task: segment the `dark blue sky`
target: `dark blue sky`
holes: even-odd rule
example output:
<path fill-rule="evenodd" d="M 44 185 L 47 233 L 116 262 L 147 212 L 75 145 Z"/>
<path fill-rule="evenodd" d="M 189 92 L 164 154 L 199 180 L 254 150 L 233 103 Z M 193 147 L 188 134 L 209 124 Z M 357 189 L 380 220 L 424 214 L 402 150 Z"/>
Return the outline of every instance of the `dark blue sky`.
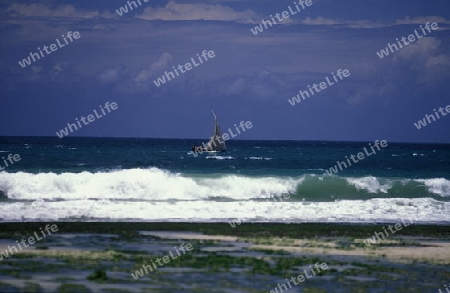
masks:
<path fill-rule="evenodd" d="M 312 0 L 313 5 L 255 36 L 250 30 L 272 15 L 288 10 L 288 6 L 294 7 L 294 1 L 235 1 L 231 0 L 189 1 L 150 1 L 121 16 L 114 11 L 127 3 L 121 0 L 73 1 L 6 1 L 0 3 L 1 42 L 0 49 L 0 135 L 56 136 L 56 132 L 83 116 L 90 114 L 108 101 L 118 103 L 118 109 L 75 132 L 70 136 L 193 138 L 208 138 L 212 130 L 211 105 L 215 108 L 223 130 L 243 120 L 252 122 L 254 126 L 236 139 L 338 140 L 361 141 L 381 139 L 405 142 L 449 142 L 450 114 L 418 130 L 413 124 L 436 109 L 450 104 L 450 2 L 446 0 Z M 440 28 L 381 60 L 376 53 L 403 36 L 407 37 L 427 22 L 437 22 Z M 339 69 L 349 69 L 350 76 L 294 106 L 286 101 L 311 84 L 323 82 Z M 215 57 L 158 87 L 152 82 L 178 64 L 184 64 L 204 50 L 215 52 Z M 23 68 L 17 63 L 45 45 L 49 46 L 69 31 L 78 31 L 82 37 Z"/>

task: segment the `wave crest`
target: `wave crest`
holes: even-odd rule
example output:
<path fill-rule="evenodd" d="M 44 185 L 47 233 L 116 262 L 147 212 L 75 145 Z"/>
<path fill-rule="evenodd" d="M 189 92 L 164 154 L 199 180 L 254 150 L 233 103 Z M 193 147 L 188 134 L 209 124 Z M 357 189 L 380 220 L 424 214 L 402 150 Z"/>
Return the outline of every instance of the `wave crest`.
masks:
<path fill-rule="evenodd" d="M 295 192 L 295 188 L 302 181 L 288 178 L 269 177 L 259 178 L 254 178 L 232 175 L 225 175 L 218 178 L 196 177 L 190 177 L 156 168 L 140 169 L 119 170 L 108 172 L 89 173 L 91 172 L 57 174 L 53 173 L 45 173 L 33 174 L 20 172 L 16 173 L 0 172 L 0 191 L 6 194 L 9 199 L 22 200 L 53 199 L 113 199 L 166 200 L 171 199 L 192 200 L 222 197 L 237 199 L 266 198 L 282 194 Z"/>
<path fill-rule="evenodd" d="M 444 178 L 424 179 L 390 179 L 371 176 L 356 178 L 332 176 L 306 175 L 299 177 L 278 177 L 274 176 L 256 177 L 229 174 L 215 175 L 185 175 L 155 168 L 147 169 L 132 169 L 93 173 L 89 172 L 75 173 L 44 173 L 34 174 L 21 172 L 17 173 L 0 172 L 0 198 L 12 200 L 81 200 L 85 199 L 158 201 L 177 200 L 216 200 L 220 198 L 235 200 L 265 199 L 290 193 L 290 201 L 331 201 L 348 199 L 355 200 L 367 200 L 373 198 L 422 198 L 427 197 L 442 200 L 450 200 L 450 181 Z"/>

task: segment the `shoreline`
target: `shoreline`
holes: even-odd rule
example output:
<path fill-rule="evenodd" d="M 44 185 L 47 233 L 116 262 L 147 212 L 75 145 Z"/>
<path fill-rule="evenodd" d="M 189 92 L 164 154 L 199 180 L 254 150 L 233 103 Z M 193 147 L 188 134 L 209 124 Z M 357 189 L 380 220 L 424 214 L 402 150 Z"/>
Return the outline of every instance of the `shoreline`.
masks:
<path fill-rule="evenodd" d="M 178 231 L 201 232 L 208 235 L 238 235 L 251 233 L 278 236 L 308 237 L 309 236 L 327 236 L 331 237 L 340 236 L 353 236 L 357 237 L 373 235 L 374 231 L 380 231 L 384 226 L 397 223 L 396 221 L 371 224 L 357 223 L 258 223 L 246 222 L 234 228 L 230 227 L 228 222 L 205 223 L 200 222 L 94 222 L 47 222 L 0 222 L 0 236 L 10 233 L 23 232 L 33 232 L 40 227 L 50 224 L 56 224 L 62 233 L 97 233 L 106 234 L 117 233 L 121 234 L 125 229 L 130 233 L 143 230 L 156 231 Z M 450 229 L 448 224 L 417 224 L 413 223 L 406 228 L 399 231 L 394 235 L 413 236 L 423 236 L 443 238 L 450 238 Z M 302 231 L 297 230 L 301 227 Z"/>

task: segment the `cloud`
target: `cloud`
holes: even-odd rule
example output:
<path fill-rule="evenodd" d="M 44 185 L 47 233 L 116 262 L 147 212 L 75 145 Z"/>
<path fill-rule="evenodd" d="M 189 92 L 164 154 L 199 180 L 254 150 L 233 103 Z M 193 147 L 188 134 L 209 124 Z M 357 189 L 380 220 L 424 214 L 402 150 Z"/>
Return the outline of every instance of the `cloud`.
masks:
<path fill-rule="evenodd" d="M 12 16 L 42 17 L 45 18 L 63 18 L 86 19 L 91 19 L 99 16 L 98 11 L 87 11 L 79 10 L 71 5 L 65 5 L 57 7 L 53 9 L 49 7 L 42 4 L 13 4 L 6 8 L 3 12 L 10 14 Z"/>
<path fill-rule="evenodd" d="M 38 73 L 42 71 L 42 67 L 38 66 L 32 66 L 31 69 L 32 72 L 37 74 Z"/>
<path fill-rule="evenodd" d="M 440 66 L 445 67 L 449 67 L 450 69 L 450 56 L 449 56 L 442 54 L 441 55 L 429 57 L 425 63 L 425 68 L 429 69 Z"/>
<path fill-rule="evenodd" d="M 366 20 L 350 20 L 332 19 L 328 19 L 320 16 L 315 18 L 308 17 L 300 22 L 303 24 L 308 25 L 317 25 L 338 26 L 336 25 L 346 26 L 352 28 L 366 28 L 364 29 L 373 28 L 387 27 L 392 26 L 410 24 L 424 24 L 427 22 L 436 22 L 439 24 L 450 24 L 450 20 L 445 19 L 444 17 L 434 16 L 425 16 L 413 18 L 406 16 L 405 19 L 400 19 L 393 22 L 374 21 Z"/>
<path fill-rule="evenodd" d="M 280 90 L 285 88 L 286 84 L 282 80 L 282 79 L 274 75 L 268 70 L 264 70 L 245 77 L 239 77 L 235 79 L 227 86 L 225 90 L 225 94 L 230 95 L 243 95 L 260 99 L 269 99 L 277 96 L 280 92 Z"/>
<path fill-rule="evenodd" d="M 50 85 L 63 84 L 67 86 L 69 80 L 69 85 L 73 81 L 79 77 L 75 71 L 70 63 L 66 61 L 62 61 L 49 66 L 37 66 L 35 65 L 29 66 L 29 69 L 21 71 L 20 73 L 16 75 L 14 74 L 10 76 L 12 81 L 16 83 L 17 82 L 16 86 L 19 86 L 20 82 L 37 82 L 42 85 L 43 84 Z"/>
<path fill-rule="evenodd" d="M 59 62 L 55 64 L 49 74 L 52 81 L 57 81 L 62 82 L 68 79 L 73 73 L 73 67 L 69 62 L 65 61 L 61 62 Z"/>
<path fill-rule="evenodd" d="M 170 0 L 165 7 L 147 7 L 142 9 L 143 13 L 135 17 L 139 19 L 150 20 L 163 20 L 167 21 L 190 20 L 204 20 L 227 21 L 234 21 L 242 23 L 255 23 L 263 19 L 257 13 L 249 9 L 242 11 L 236 11 L 227 6 L 216 4 L 192 3 L 194 4 L 180 4 Z M 88 19 L 100 18 L 107 19 L 121 19 L 116 13 L 108 11 L 98 12 L 100 11 L 93 11 L 81 10 L 72 5 L 65 5 L 53 7 L 42 4 L 12 4 L 4 10 L 0 10 L 0 13 L 6 14 L 11 17 L 27 17 L 50 18 Z"/>
<path fill-rule="evenodd" d="M 228 94 L 232 94 L 232 95 L 241 93 L 245 88 L 246 84 L 245 83 L 245 79 L 241 77 L 237 79 L 228 87 Z"/>
<path fill-rule="evenodd" d="M 395 24 L 424 24 L 427 22 L 436 22 L 439 24 L 450 24 L 450 20 L 446 20 L 446 18 L 445 17 L 435 16 L 425 16 L 413 18 L 411 18 L 408 16 L 406 16 L 405 19 L 400 20 L 396 20 Z"/>
<path fill-rule="evenodd" d="M 112 83 L 117 81 L 123 76 L 123 72 L 124 72 L 126 68 L 123 64 L 118 66 L 105 68 L 102 72 L 98 74 L 97 78 L 103 83 Z"/>
<path fill-rule="evenodd" d="M 349 105 L 353 106 L 357 106 L 361 105 L 369 98 L 378 97 L 376 96 L 381 96 L 382 93 L 387 94 L 384 92 L 386 92 L 385 88 L 381 89 L 380 89 L 378 93 L 375 88 L 366 86 L 360 86 L 354 89 L 352 94 L 348 95 L 347 102 Z"/>
<path fill-rule="evenodd" d="M 361 67 L 363 71 L 360 70 L 360 80 L 353 80 L 347 88 L 346 101 L 349 106 L 356 107 L 373 103 L 370 101 L 376 101 L 381 105 L 387 105 L 400 98 L 409 100 L 422 99 L 423 93 L 438 88 L 445 84 L 446 80 L 450 80 L 450 55 L 445 54 L 445 48 L 442 41 L 435 37 L 423 37 L 417 41 L 401 48 L 393 54 L 366 67 Z"/>
<path fill-rule="evenodd" d="M 149 69 L 143 70 L 134 78 L 134 82 L 139 83 L 145 83 L 150 79 L 156 74 L 161 74 L 161 71 L 164 70 L 173 59 L 171 54 L 167 53 L 163 53 L 160 58 L 151 65 Z"/>
<path fill-rule="evenodd" d="M 424 70 L 420 72 L 420 74 L 418 77 L 418 82 L 419 84 L 423 83 L 427 83 L 446 82 L 450 79 L 450 55 L 440 54 L 439 55 L 433 56 L 428 57 L 424 64 Z"/>
<path fill-rule="evenodd" d="M 303 24 L 308 25 L 312 25 L 341 26 L 345 26 L 351 28 L 375 28 L 391 26 L 394 24 L 379 21 L 361 20 L 350 20 L 328 19 L 320 16 L 315 19 L 308 17 L 301 22 Z"/>
<path fill-rule="evenodd" d="M 412 84 L 425 85 L 433 87 L 440 83 L 444 83 L 450 79 L 450 56 L 445 53 L 445 48 L 440 39 L 433 37 L 423 37 L 417 41 L 408 45 L 397 51 L 391 61 L 385 64 L 384 70 L 386 75 L 385 84 L 392 82 L 392 79 L 396 81 L 396 88 L 400 90 L 401 84 Z"/>
<path fill-rule="evenodd" d="M 396 56 L 400 59 L 406 60 L 415 59 L 413 60 L 421 59 L 425 59 L 434 54 L 439 47 L 442 42 L 436 38 L 432 37 L 426 37 L 421 39 L 401 49 Z M 398 58 L 394 58 L 395 61 Z"/>
<path fill-rule="evenodd" d="M 217 4 L 216 5 L 210 4 L 179 4 L 171 1 L 164 7 L 158 7 L 154 8 L 150 7 L 145 8 L 142 14 L 135 17 L 138 18 L 148 20 L 164 20 L 168 21 L 191 20 L 205 20 L 228 21 L 234 21 L 244 23 L 255 23 L 261 19 L 256 12 L 250 10 L 240 11 L 236 11 L 229 7 Z"/>
<path fill-rule="evenodd" d="M 306 19 L 302 21 L 303 24 L 310 25 L 335 25 L 340 24 L 343 22 L 341 21 L 335 20 L 323 18 L 324 17 L 318 17 L 315 19 L 308 17 Z"/>

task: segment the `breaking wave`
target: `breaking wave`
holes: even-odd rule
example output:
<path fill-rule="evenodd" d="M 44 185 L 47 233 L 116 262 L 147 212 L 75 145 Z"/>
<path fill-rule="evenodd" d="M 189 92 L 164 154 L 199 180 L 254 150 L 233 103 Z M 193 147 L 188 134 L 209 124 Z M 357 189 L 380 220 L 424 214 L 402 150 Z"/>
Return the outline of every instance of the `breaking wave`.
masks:
<path fill-rule="evenodd" d="M 0 172 L 0 198 L 6 197 L 10 200 L 23 200 L 27 201 L 44 200 L 67 200 L 100 199 L 156 201 L 177 200 L 215 200 L 219 198 L 225 198 L 231 200 L 267 199 L 273 197 L 290 194 L 290 201 L 333 201 L 341 199 L 364 200 L 375 198 L 432 198 L 443 201 L 450 200 L 450 181 L 444 178 L 420 179 L 398 179 L 380 178 L 369 176 L 358 178 L 331 176 L 307 175 L 296 177 L 279 177 L 275 176 L 257 177 L 230 174 L 224 175 L 200 175 L 192 176 L 185 174 L 171 172 L 157 168 L 133 169 L 93 173 L 89 172 L 73 173 L 42 173 L 36 174 L 20 172 L 16 173 Z"/>

